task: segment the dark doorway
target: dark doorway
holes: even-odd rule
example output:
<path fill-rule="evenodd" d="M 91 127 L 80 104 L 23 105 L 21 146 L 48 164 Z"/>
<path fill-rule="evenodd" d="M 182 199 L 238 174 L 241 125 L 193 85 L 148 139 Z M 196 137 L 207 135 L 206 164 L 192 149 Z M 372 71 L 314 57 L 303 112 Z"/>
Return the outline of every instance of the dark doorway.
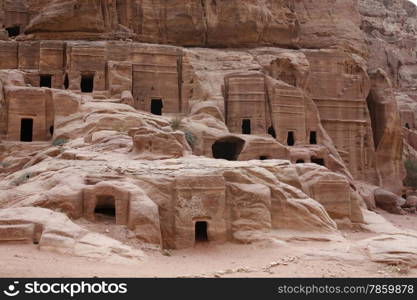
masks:
<path fill-rule="evenodd" d="M 276 138 L 276 133 L 274 128 L 272 127 L 274 126 L 270 126 L 268 129 L 268 134 L 272 136 L 274 138 Z"/>
<path fill-rule="evenodd" d="M 217 159 L 225 159 L 231 161 L 236 161 L 243 148 L 244 144 L 244 141 L 240 139 L 236 138 L 223 138 L 225 139 L 221 139 L 214 143 L 212 147 L 213 157 Z"/>
<path fill-rule="evenodd" d="M 68 74 L 65 74 L 64 81 L 64 88 L 67 89 L 69 88 L 69 79 Z"/>
<path fill-rule="evenodd" d="M 293 131 L 289 131 L 287 137 L 287 145 L 290 146 L 294 146 L 295 144 L 295 138 L 294 133 Z"/>
<path fill-rule="evenodd" d="M 162 99 L 152 99 L 151 102 L 151 113 L 155 115 L 162 115 L 163 103 Z"/>
<path fill-rule="evenodd" d="M 378 94 L 371 90 L 371 91 L 367 98 L 367 104 L 371 120 L 371 125 L 372 129 L 375 148 L 378 148 L 378 146 L 381 141 L 384 134 L 385 127 L 387 123 L 387 114 L 385 111 L 384 105 L 385 105 L 381 99 Z"/>
<path fill-rule="evenodd" d="M 207 227 L 207 222 L 203 221 L 199 221 L 195 223 L 195 241 L 198 242 L 207 242 L 208 240 Z"/>
<path fill-rule="evenodd" d="M 9 37 L 14 37 L 19 35 L 20 33 L 20 26 L 14 26 L 6 28 L 6 30 L 8 33 Z"/>
<path fill-rule="evenodd" d="M 301 164 L 306 162 L 302 159 L 300 159 L 296 161 L 297 164 Z"/>
<path fill-rule="evenodd" d="M 50 126 L 49 131 L 50 135 L 53 136 L 54 132 L 54 126 Z"/>
<path fill-rule="evenodd" d="M 314 145 L 317 144 L 317 132 L 315 131 L 311 131 L 310 134 L 310 144 Z"/>
<path fill-rule="evenodd" d="M 33 119 L 21 119 L 21 123 L 20 140 L 23 142 L 32 142 L 33 134 Z"/>
<path fill-rule="evenodd" d="M 316 158 L 314 156 L 311 160 L 311 162 L 322 166 L 325 166 L 325 162 L 324 159 L 320 158 Z"/>
<path fill-rule="evenodd" d="M 81 92 L 86 93 L 92 93 L 94 89 L 94 75 L 92 74 L 83 74 L 81 80 Z"/>
<path fill-rule="evenodd" d="M 268 160 L 269 159 L 268 156 L 260 156 L 259 159 L 262 160 Z"/>
<path fill-rule="evenodd" d="M 409 123 L 405 123 L 405 127 L 408 129 L 410 129 Z"/>
<path fill-rule="evenodd" d="M 97 196 L 97 203 L 94 211 L 97 217 L 104 219 L 115 221 L 116 213 L 115 204 L 115 200 L 114 196 L 106 195 L 100 195 L 102 196 Z"/>
<path fill-rule="evenodd" d="M 251 120 L 249 119 L 246 119 L 242 120 L 242 134 L 251 134 Z"/>
<path fill-rule="evenodd" d="M 52 86 L 52 75 L 40 75 L 40 87 L 44 87 L 51 88 Z"/>

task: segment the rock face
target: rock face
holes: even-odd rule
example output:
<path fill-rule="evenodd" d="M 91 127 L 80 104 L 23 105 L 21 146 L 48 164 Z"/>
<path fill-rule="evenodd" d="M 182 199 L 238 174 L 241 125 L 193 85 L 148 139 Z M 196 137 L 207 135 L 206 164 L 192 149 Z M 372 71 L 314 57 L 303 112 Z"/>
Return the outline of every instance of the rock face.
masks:
<path fill-rule="evenodd" d="M 0 0 L 0 79 L 0 225 L 0 238 L 28 239 L 40 222 L 25 217 L 10 225 L 14 213 L 27 212 L 22 207 L 37 207 L 41 218 L 59 209 L 71 218 L 95 224 L 110 219 L 112 226 L 124 226 L 135 239 L 167 248 L 188 248 L 201 241 L 248 243 L 273 239 L 273 232 L 280 230 L 336 232 L 336 224 L 357 224 L 365 222 L 361 209 L 364 198 L 370 209 L 376 204 L 390 211 L 402 212 L 398 200 L 403 190 L 403 125 L 408 123 L 406 144 L 417 145 L 414 129 L 416 125 L 412 91 L 414 54 L 400 58 L 398 53 L 406 53 L 413 42 L 411 34 L 403 34 L 406 50 L 396 48 L 400 42 L 389 40 L 390 32 L 383 31 L 386 14 L 400 32 L 412 32 L 414 9 L 400 1 L 347 1 L 229 0 L 152 1 L 148 0 L 94 0 L 14 1 Z M 393 58 L 404 61 L 404 65 L 392 68 Z M 65 236 L 66 232 L 50 239 L 52 245 Z M 77 249 L 78 236 L 66 241 Z M 396 99 L 404 99 L 404 105 L 397 107 Z M 377 60 L 377 51 L 386 51 Z"/>
<path fill-rule="evenodd" d="M 397 108 L 397 105 L 391 84 L 385 73 L 379 69 L 370 74 L 371 82 L 371 91 L 367 98 L 367 103 L 371 119 L 372 129 L 376 152 L 376 162 L 378 177 L 380 181 L 378 184 L 398 194 L 401 193 L 402 180 L 405 176 L 404 166 L 402 156 L 403 147 L 401 123 Z"/>
<path fill-rule="evenodd" d="M 417 96 L 415 89 L 417 76 L 416 55 L 417 10 L 416 6 L 409 1 L 401 0 L 391 0 L 387 1 L 379 0 L 363 0 L 359 2 L 360 11 L 363 16 L 361 27 L 366 34 L 366 41 L 369 46 L 370 54 L 368 61 L 368 65 L 370 70 L 374 71 L 379 68 L 383 69 L 392 83 L 396 93 L 396 97 L 400 111 L 401 123 L 403 130 L 406 143 L 410 145 L 410 149 L 416 149 L 415 116 L 415 103 Z M 415 159 L 416 155 L 413 150 L 411 152 L 407 150 L 407 156 L 411 159 Z"/>
<path fill-rule="evenodd" d="M 2 0 L 0 4 L 4 12 L 3 21 L 5 28 L 16 27 L 21 31 L 41 39 L 77 39 L 81 38 L 96 39 L 123 38 L 130 37 L 142 42 L 172 44 L 186 46 L 234 47 L 268 45 L 289 47 L 328 48 L 335 46 L 346 47 L 360 53 L 366 52 L 363 35 L 359 28 L 360 18 L 356 1 L 335 1 L 321 0 L 313 5 L 310 1 L 266 0 L 223 1 L 213 0 L 162 1 L 116 0 L 107 1 L 101 0 L 84 1 L 80 0 L 70 0 L 39 1 L 25 0 L 14 1 Z"/>
<path fill-rule="evenodd" d="M 66 254 L 96 258 L 103 258 L 109 261 L 115 261 L 120 258 L 131 259 L 141 259 L 145 256 L 141 251 L 132 249 L 117 241 L 86 230 L 71 222 L 65 215 L 41 208 L 17 208 L 13 209 L 2 209 L 0 212 L 0 241 L 17 242 L 15 241 L 34 243 L 39 244 L 39 249 L 57 252 Z"/>
<path fill-rule="evenodd" d="M 416 41 L 417 19 L 416 21 L 417 10 L 416 6 L 409 1 L 403 0 L 361 0 L 359 3 L 360 12 L 363 16 L 361 27 L 366 34 L 366 38 L 371 54 L 368 61 L 370 69 L 383 68 L 393 82 L 394 86 L 407 89 L 416 85 L 416 78 L 412 75 L 417 73 L 416 59 Z"/>

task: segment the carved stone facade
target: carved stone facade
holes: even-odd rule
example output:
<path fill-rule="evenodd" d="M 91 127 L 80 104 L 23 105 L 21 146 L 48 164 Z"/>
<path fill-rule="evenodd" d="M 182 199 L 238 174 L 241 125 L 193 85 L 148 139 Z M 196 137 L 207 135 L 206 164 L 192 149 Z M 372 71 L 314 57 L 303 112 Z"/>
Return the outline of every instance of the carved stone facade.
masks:
<path fill-rule="evenodd" d="M 265 79 L 264 74 L 234 74 L 225 78 L 225 88 L 226 114 L 227 124 L 231 133 L 244 134 L 266 135 L 268 131 L 267 122 L 267 108 L 268 106 Z"/>
<path fill-rule="evenodd" d="M 324 127 L 332 139 L 338 151 L 346 165 L 354 177 L 360 179 L 370 178 L 375 171 L 375 162 L 374 160 L 375 150 L 369 114 L 366 99 L 368 95 L 370 87 L 369 78 L 358 62 L 356 62 L 350 57 L 342 53 L 335 51 L 304 51 L 311 65 L 311 76 L 308 89 L 320 113 L 321 121 Z"/>
<path fill-rule="evenodd" d="M 163 113 L 176 113 L 185 112 L 187 108 L 183 103 L 181 93 L 182 84 L 181 75 L 181 50 L 173 48 L 165 48 L 153 49 L 150 47 L 135 47 L 132 49 L 133 77 L 133 96 L 135 100 L 135 107 L 140 110 L 149 111 L 159 115 Z"/>
<path fill-rule="evenodd" d="M 6 96 L 8 104 L 8 111 L 7 116 L 8 120 L 7 125 L 7 138 L 10 140 L 20 140 L 28 142 L 35 141 L 41 141 L 48 140 L 52 138 L 54 122 L 54 110 L 52 96 L 47 90 L 40 89 L 34 90 L 23 87 L 7 90 L 6 92 Z"/>
<path fill-rule="evenodd" d="M 176 212 L 174 222 L 175 238 L 174 242 L 175 248 L 185 248 L 192 247 L 199 239 L 202 241 L 225 242 L 228 238 L 230 224 L 227 224 L 226 193 L 225 179 L 221 176 L 201 176 L 196 178 L 192 176 L 177 177 L 175 187 L 175 210 Z"/>
<path fill-rule="evenodd" d="M 306 125 L 306 114 L 303 94 L 297 89 L 290 87 L 274 87 L 271 92 L 271 112 L 273 127 L 276 133 L 277 138 L 282 144 L 290 146 L 307 144 L 306 137 L 307 126 Z"/>

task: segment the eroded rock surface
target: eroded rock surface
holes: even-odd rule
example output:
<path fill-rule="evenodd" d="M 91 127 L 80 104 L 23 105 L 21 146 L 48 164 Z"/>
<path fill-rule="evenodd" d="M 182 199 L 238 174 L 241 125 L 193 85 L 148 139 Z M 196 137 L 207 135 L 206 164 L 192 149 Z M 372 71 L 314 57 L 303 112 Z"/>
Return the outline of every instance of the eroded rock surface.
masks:
<path fill-rule="evenodd" d="M 381 207 L 394 213 L 412 212 L 413 203 L 403 201 L 404 159 L 417 158 L 415 70 L 415 38 L 416 8 L 404 0 L 318 1 L 261 0 L 251 1 L 190 0 L 186 1 L 90 0 L 18 1 L 0 0 L 0 240 L 36 241 L 41 250 L 53 250 L 75 255 L 142 258 L 141 252 L 86 230 L 95 224 L 124 227 L 130 240 L 167 249 L 189 248 L 199 242 L 280 243 L 276 238 L 286 232 L 301 232 L 299 236 L 338 235 L 338 229 L 385 227 L 384 221 L 369 225 L 373 216 L 363 209 Z M 411 243 L 403 257 L 383 248 L 404 240 L 401 235 L 389 240 L 379 236 L 366 241 L 370 257 L 374 261 L 415 263 L 414 247 Z"/>

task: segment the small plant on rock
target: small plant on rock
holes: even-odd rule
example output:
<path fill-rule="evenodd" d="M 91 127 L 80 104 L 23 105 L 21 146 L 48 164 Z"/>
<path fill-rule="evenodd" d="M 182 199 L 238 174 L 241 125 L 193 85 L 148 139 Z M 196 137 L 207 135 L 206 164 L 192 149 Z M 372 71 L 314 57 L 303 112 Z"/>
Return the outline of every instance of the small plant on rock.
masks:
<path fill-rule="evenodd" d="M 26 173 L 20 176 L 16 179 L 12 181 L 12 185 L 17 186 L 18 186 L 28 181 L 32 176 L 32 174 L 30 173 Z"/>
<path fill-rule="evenodd" d="M 171 120 L 170 124 L 172 129 L 175 130 L 180 130 L 182 126 L 183 118 L 183 117 L 178 115 L 173 119 Z"/>
<path fill-rule="evenodd" d="M 405 166 L 407 174 L 407 175 L 404 181 L 404 185 L 417 189 L 417 160 L 412 160 L 410 159 L 405 161 Z"/>
<path fill-rule="evenodd" d="M 0 165 L 0 167 L 4 168 L 8 168 L 11 164 L 12 163 L 6 162 L 1 162 Z"/>
<path fill-rule="evenodd" d="M 62 138 L 58 138 L 54 140 L 52 144 L 55 146 L 59 147 L 64 145 L 65 144 L 69 142 L 68 139 Z"/>
<path fill-rule="evenodd" d="M 113 126 L 112 130 L 115 131 L 123 133 L 127 133 L 129 129 L 129 127 L 124 123 L 120 123 L 118 124 Z"/>
<path fill-rule="evenodd" d="M 188 130 L 183 133 L 185 133 L 185 137 L 187 141 L 187 142 L 192 148 L 196 145 L 197 141 L 197 137 L 190 131 Z"/>

